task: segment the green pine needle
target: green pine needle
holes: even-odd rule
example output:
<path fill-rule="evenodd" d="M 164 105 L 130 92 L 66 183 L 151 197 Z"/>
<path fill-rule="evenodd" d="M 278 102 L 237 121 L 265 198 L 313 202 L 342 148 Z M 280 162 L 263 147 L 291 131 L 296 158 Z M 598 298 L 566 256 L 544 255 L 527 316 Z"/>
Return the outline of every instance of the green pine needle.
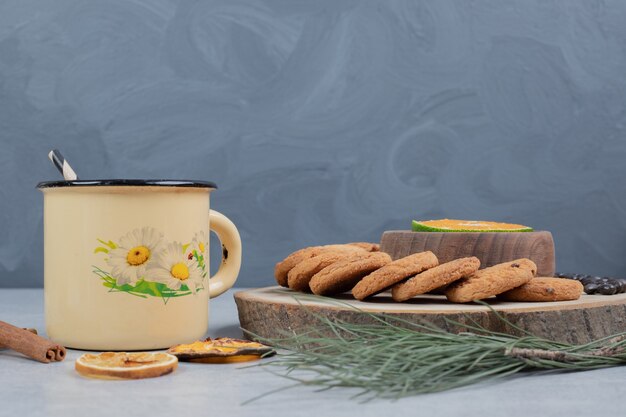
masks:
<path fill-rule="evenodd" d="M 365 399 L 378 398 L 396 399 L 407 396 L 447 390 L 487 380 L 502 378 L 522 371 L 539 370 L 579 371 L 618 365 L 626 363 L 626 333 L 621 333 L 583 345 L 577 345 L 555 342 L 530 335 L 508 321 L 493 310 L 498 319 L 525 334 L 521 337 L 489 331 L 477 324 L 469 325 L 446 320 L 450 324 L 460 325 L 468 329 L 465 333 L 455 334 L 426 323 L 417 324 L 392 316 L 361 311 L 374 324 L 352 323 L 319 315 L 303 306 L 313 319 L 310 330 L 301 333 L 285 332 L 282 338 L 264 338 L 247 332 L 257 341 L 288 351 L 278 355 L 275 360 L 262 364 L 277 374 L 301 384 L 327 389 L 337 387 L 359 388 L 359 396 L 365 395 Z M 349 305 L 332 300 L 336 304 Z"/>

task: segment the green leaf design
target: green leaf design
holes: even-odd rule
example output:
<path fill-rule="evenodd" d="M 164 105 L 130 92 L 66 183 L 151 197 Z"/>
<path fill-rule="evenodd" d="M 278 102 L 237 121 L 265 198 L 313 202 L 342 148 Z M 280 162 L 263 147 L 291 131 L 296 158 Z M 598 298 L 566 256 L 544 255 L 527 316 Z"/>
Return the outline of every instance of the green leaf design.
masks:
<path fill-rule="evenodd" d="M 111 277 L 109 273 L 96 266 L 93 266 L 93 272 L 103 280 L 103 286 L 109 288 L 109 292 L 124 292 L 134 296 L 138 296 L 142 298 L 153 297 L 161 297 L 166 304 L 169 298 L 184 296 L 194 293 L 185 285 L 181 285 L 180 289 L 174 290 L 161 283 L 148 281 L 143 279 L 137 282 L 134 286 L 129 284 L 117 285 L 117 282 L 115 278 Z M 203 289 L 203 287 L 196 290 L 199 291 Z"/>
<path fill-rule="evenodd" d="M 107 282 L 103 282 L 103 286 L 110 288 L 110 292 L 125 292 L 129 294 L 143 298 L 147 298 L 147 296 L 133 291 L 126 290 L 122 290 L 114 284 Z"/>
<path fill-rule="evenodd" d="M 196 261 L 203 272 L 202 277 L 203 275 L 203 278 L 207 276 L 206 267 L 206 266 L 204 262 L 204 257 L 203 255 L 198 253 L 198 251 L 194 250 L 193 253 L 193 257 Z"/>
<path fill-rule="evenodd" d="M 111 249 L 115 249 L 118 247 L 115 243 L 110 240 L 108 242 L 101 239 L 97 238 L 97 242 L 98 241 L 104 245 L 108 246 Z"/>
<path fill-rule="evenodd" d="M 107 253 L 110 251 L 107 248 L 99 246 L 101 247 L 95 247 L 94 253 L 99 253 L 99 252 L 103 253 Z"/>

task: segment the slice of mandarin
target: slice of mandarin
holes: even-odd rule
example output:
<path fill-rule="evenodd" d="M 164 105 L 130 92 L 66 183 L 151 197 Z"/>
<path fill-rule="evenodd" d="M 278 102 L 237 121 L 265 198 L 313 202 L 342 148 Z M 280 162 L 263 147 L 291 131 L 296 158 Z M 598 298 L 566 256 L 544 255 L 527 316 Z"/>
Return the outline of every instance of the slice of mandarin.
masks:
<path fill-rule="evenodd" d="M 534 230 L 530 227 L 517 224 L 501 223 L 489 221 L 461 220 L 449 219 L 436 220 L 420 221 L 412 220 L 412 230 L 416 232 L 530 232 Z"/>
<path fill-rule="evenodd" d="M 188 344 L 182 344 L 171 347 L 166 353 L 176 356 L 179 360 L 200 363 L 230 363 L 250 361 L 273 355 L 275 352 L 272 348 L 257 342 L 230 338 L 208 338 L 203 341 L 198 341 Z"/>
<path fill-rule="evenodd" d="M 103 379 L 141 379 L 161 376 L 172 372 L 177 368 L 178 360 L 175 356 L 165 353 L 135 352 L 131 353 L 121 352 L 105 352 L 98 354 L 84 354 L 77 359 L 75 363 L 75 368 L 77 372 L 84 376 Z"/>

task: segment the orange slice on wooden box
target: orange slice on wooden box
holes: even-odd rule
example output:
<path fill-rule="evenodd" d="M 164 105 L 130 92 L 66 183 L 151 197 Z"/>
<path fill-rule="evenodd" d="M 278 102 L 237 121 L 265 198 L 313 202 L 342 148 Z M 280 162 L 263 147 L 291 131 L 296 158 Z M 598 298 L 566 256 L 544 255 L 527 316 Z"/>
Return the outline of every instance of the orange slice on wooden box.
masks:
<path fill-rule="evenodd" d="M 208 338 L 203 341 L 197 341 L 190 344 L 182 344 L 171 347 L 167 352 L 178 357 L 179 360 L 183 361 L 207 363 L 227 363 L 251 361 L 260 359 L 262 357 L 273 355 L 275 352 L 272 348 L 256 342 L 225 337 L 213 339 Z"/>
<path fill-rule="evenodd" d="M 77 372 L 84 376 L 102 379 L 139 379 L 156 377 L 168 374 L 172 372 L 177 368 L 178 360 L 175 356 L 165 353 L 159 353 L 137 352 L 132 353 L 120 352 L 105 352 L 98 354 L 84 354 L 75 361 L 75 368 Z"/>
<path fill-rule="evenodd" d="M 486 221 L 462 220 L 447 219 L 419 221 L 412 220 L 412 230 L 418 232 L 530 232 L 534 230 L 527 226 L 516 224 L 502 223 Z"/>

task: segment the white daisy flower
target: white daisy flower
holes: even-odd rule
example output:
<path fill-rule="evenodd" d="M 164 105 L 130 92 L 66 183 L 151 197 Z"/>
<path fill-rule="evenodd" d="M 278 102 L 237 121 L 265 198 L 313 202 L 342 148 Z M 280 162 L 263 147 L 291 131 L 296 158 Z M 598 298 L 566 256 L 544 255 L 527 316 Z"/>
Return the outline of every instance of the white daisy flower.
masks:
<path fill-rule="evenodd" d="M 206 251 L 208 247 L 208 239 L 207 235 L 205 231 L 201 231 L 196 233 L 191 243 L 187 249 L 187 258 L 190 260 L 196 260 L 199 266 L 203 273 L 203 277 L 207 276 L 206 267 L 207 255 Z"/>
<path fill-rule="evenodd" d="M 190 260 L 183 249 L 183 245 L 177 242 L 167 244 L 167 246 L 156 256 L 155 262 L 151 266 L 147 273 L 150 281 L 159 282 L 167 285 L 170 289 L 177 290 L 184 284 L 195 293 L 197 288 L 203 285 L 203 274 L 196 261 L 192 259 Z"/>
<path fill-rule="evenodd" d="M 150 227 L 144 227 L 140 229 L 135 229 L 119 239 L 119 246 L 109 252 L 108 265 L 111 266 L 111 276 L 115 278 L 117 285 L 129 284 L 133 285 L 145 275 L 147 268 L 153 260 L 153 256 L 158 252 L 162 244 L 163 234 Z"/>
<path fill-rule="evenodd" d="M 208 239 L 207 235 L 205 231 L 196 232 L 190 246 L 189 251 L 189 255 L 193 256 L 193 251 L 197 252 L 198 256 L 206 257 L 206 249 L 208 245 Z"/>

